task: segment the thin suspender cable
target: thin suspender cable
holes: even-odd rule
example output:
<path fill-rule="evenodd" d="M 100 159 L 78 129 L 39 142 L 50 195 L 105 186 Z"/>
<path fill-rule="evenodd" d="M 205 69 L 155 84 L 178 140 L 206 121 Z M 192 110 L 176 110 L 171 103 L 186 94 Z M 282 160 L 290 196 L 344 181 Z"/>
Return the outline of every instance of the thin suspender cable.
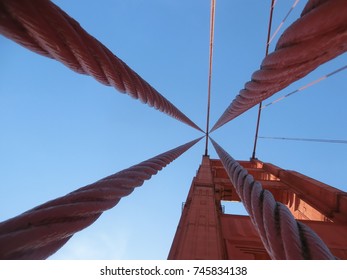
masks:
<path fill-rule="evenodd" d="M 211 129 L 211 132 L 219 128 L 269 97 L 302 78 L 324 63 L 331 60 L 347 51 L 347 6 L 345 0 L 313 1 L 308 2 L 302 12 L 300 17 L 285 30 L 276 44 L 276 49 L 265 57 L 261 64 L 259 69 L 253 73 L 250 80 L 245 83 L 244 87 L 228 106 L 224 112 Z"/>
<path fill-rule="evenodd" d="M 208 98 L 207 107 L 206 128 L 206 135 L 205 152 L 205 156 L 209 155 L 208 154 L 208 149 L 209 129 L 210 109 L 211 89 L 212 75 L 212 71 L 213 51 L 214 33 L 215 13 L 215 4 L 216 6 L 215 0 L 211 0 L 211 4 L 210 23 L 210 33 L 209 54 L 209 65 L 208 86 Z"/>
<path fill-rule="evenodd" d="M 324 80 L 329 77 L 342 71 L 347 69 L 347 65 L 344 66 L 334 71 L 319 78 L 289 93 L 267 104 L 260 108 L 263 109 L 280 101 L 296 93 L 314 85 Z"/>
<path fill-rule="evenodd" d="M 275 4 L 275 0 L 272 0 L 271 4 L 269 21 L 268 28 L 267 41 L 266 45 L 266 49 L 265 56 L 269 55 L 268 54 L 269 48 L 269 43 L 271 30 L 273 13 L 274 8 Z M 256 129 L 254 143 L 254 145 L 252 155 L 252 159 L 254 159 L 255 158 L 257 142 L 258 135 L 260 122 L 262 102 L 259 103 L 257 120 Z"/>
<path fill-rule="evenodd" d="M 274 33 L 271 37 L 268 43 L 268 44 L 272 44 L 271 43 L 283 25 L 285 21 L 286 21 L 288 17 L 300 0 L 295 0 L 295 1 L 289 11 L 285 17 L 279 25 Z"/>
<path fill-rule="evenodd" d="M 259 136 L 259 138 L 266 139 L 283 140 L 301 141 L 317 142 L 328 143 L 346 144 L 347 144 L 347 140 L 343 140 L 329 139 L 323 139 L 305 138 L 297 138 L 279 137 L 273 137 Z"/>

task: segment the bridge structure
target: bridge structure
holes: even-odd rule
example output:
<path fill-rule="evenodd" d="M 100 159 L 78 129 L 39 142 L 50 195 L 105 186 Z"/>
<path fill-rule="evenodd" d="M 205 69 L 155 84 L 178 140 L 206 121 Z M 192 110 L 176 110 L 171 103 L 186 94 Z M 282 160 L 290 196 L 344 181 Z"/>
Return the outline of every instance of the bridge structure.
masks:
<path fill-rule="evenodd" d="M 50 1 L 42 0 L 35 2 L 22 0 L 18 1 L 0 0 L 0 30 L 1 34 L 37 54 L 57 60 L 75 72 L 91 76 L 99 82 L 137 99 L 146 104 L 203 133 L 202 137 L 182 145 L 92 183 L 0 223 L 0 258 L 5 259 L 46 259 L 65 245 L 74 234 L 90 226 L 106 211 L 116 206 L 122 198 L 131 194 L 134 190 L 201 140 L 205 139 L 205 148 L 201 164 L 188 194 L 168 258 L 173 259 L 347 259 L 347 244 L 343 237 L 347 231 L 347 193 L 293 171 L 289 171 L 257 159 L 256 150 L 262 109 L 275 103 L 261 104 L 264 100 L 311 72 L 324 63 L 333 59 L 344 53 L 347 48 L 347 6 L 343 0 L 308 1 L 299 18 L 282 33 L 274 51 L 270 53 L 267 47 L 263 62 L 213 126 L 209 127 L 214 31 L 215 1 L 211 0 L 211 16 L 207 119 L 205 131 L 201 128 L 99 41 L 82 28 L 74 19 Z M 249 161 L 236 161 L 212 138 L 210 134 L 255 106 L 259 107 L 257 125 L 252 156 Z M 230 215 L 224 214 L 221 204 L 222 200 L 242 202 L 250 216 Z M 267 41 L 268 47 L 271 40 L 271 22 L 275 1 L 271 1 Z M 209 154 L 210 140 L 220 159 L 210 159 Z M 324 79 L 343 70 L 347 67 L 342 67 L 318 80 Z M 308 85 L 287 95 L 286 97 L 309 86 Z M 301 139 L 308 142 L 315 139 Z"/>

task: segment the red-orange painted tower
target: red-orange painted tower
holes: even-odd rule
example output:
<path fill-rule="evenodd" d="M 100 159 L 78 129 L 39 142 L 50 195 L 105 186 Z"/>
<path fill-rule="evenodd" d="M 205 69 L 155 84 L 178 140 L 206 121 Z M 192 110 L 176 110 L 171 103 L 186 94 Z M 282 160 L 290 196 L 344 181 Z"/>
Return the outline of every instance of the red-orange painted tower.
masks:
<path fill-rule="evenodd" d="M 204 156 L 196 176 L 193 181 L 187 197 L 169 255 L 168 259 L 270 259 L 257 232 L 252 224 L 251 219 L 247 216 L 223 214 L 221 201 L 240 201 L 240 198 L 231 182 L 221 161 Z M 256 160 L 249 161 L 238 161 L 263 187 L 271 192 L 276 200 L 287 206 L 295 218 L 307 225 L 317 233 L 336 257 L 342 259 L 347 259 L 347 241 L 345 237 L 347 233 L 347 193 L 332 187 L 296 172 L 282 169 L 274 165 Z"/>
<path fill-rule="evenodd" d="M 205 155 L 197 174 L 192 183 L 168 258 L 177 259 L 347 259 L 347 241 L 344 237 L 347 233 L 347 193 L 293 171 L 284 170 L 276 166 L 255 159 L 255 154 L 261 110 L 261 102 L 315 70 L 319 66 L 347 52 L 347 9 L 346 0 L 308 1 L 299 18 L 284 31 L 277 42 L 273 52 L 268 53 L 274 0 L 271 5 L 266 54 L 259 69 L 255 71 L 210 130 L 209 121 L 214 29 L 215 1 L 211 0 L 211 16 L 207 122 L 205 132 L 105 46 L 82 28 L 79 23 L 50 1 L 0 0 L 0 34 L 39 54 L 59 61 L 77 73 L 90 75 L 102 84 L 114 87 L 118 92 L 125 93 L 204 133 L 206 137 Z M 116 206 L 118 202 L 199 141 L 197 139 L 149 159 L 31 209 L 15 217 L 0 223 L 0 259 L 45 259 L 62 247 L 74 234 L 95 222 L 104 211 Z M 209 134 L 258 104 L 259 108 L 253 155 L 251 161 L 236 161 L 211 139 L 220 160 L 211 160 L 208 155 Z M 249 216 L 223 214 L 221 204 L 223 200 L 240 201 L 244 204 Z M 286 95 L 282 99 L 345 69 L 345 66 Z"/>

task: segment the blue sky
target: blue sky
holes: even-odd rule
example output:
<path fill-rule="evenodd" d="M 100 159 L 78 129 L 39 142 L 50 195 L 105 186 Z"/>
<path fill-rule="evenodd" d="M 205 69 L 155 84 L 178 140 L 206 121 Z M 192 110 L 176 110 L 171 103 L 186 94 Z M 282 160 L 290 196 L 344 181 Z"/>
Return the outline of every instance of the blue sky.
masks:
<path fill-rule="evenodd" d="M 75 73 L 58 62 L 35 54 L 5 38 L 0 36 L 1 81 L 0 86 L 0 153 L 1 157 L 0 220 L 5 220 L 31 208 L 201 136 L 200 132 L 113 89 L 102 85 L 90 77 Z M 198 125 L 205 130 L 207 95 L 208 59 L 210 0 L 175 0 L 59 1 L 54 2 L 79 22 L 81 26 L 105 45 Z M 92 226 L 77 234 L 51 259 L 166 259 L 191 182 L 199 166 L 204 149 L 204 140 L 200 142 L 119 203 L 116 207 L 104 213 Z M 270 1 L 218 0 L 216 8 L 215 39 L 211 107 L 211 125 L 213 125 L 260 64 L 264 56 Z M 263 110 L 259 136 L 347 139 L 345 104 L 347 100 L 346 72 L 345 71 Z M 261 160 L 300 172 L 338 188 L 347 190 L 346 182 L 347 152 L 346 145 L 258 139 L 257 157 Z M 248 160 L 252 154 L 257 108 L 253 108 L 214 132 L 211 136 L 236 159 Z M 345 54 L 313 71 L 311 74 L 266 100 L 271 101 L 345 65 L 347 60 Z M 281 22 L 294 1 L 278 1 L 274 13 L 273 30 Z M 300 1 L 280 32 L 298 17 L 306 1 Z M 234 206 L 227 210 L 236 213 L 240 207 Z M 211 158 L 217 158 L 215 151 L 210 147 Z M 274 48 L 278 35 L 270 47 L 270 52 Z"/>

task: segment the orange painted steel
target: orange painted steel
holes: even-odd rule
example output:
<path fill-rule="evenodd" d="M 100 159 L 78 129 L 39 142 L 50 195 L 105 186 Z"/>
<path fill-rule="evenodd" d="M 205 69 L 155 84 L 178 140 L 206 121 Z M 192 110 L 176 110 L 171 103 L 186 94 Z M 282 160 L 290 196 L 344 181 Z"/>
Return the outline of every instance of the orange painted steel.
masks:
<path fill-rule="evenodd" d="M 211 139 L 213 145 L 218 154 L 229 177 L 246 209 L 250 216 L 252 222 L 257 230 L 265 248 L 272 259 L 281 260 L 293 260 L 312 259 L 316 260 L 325 259 L 336 259 L 327 246 L 314 231 L 304 224 L 296 220 L 288 208 L 281 203 L 276 201 L 270 191 L 264 190 L 259 182 L 254 180 L 252 176 L 222 148 L 217 143 Z"/>
<path fill-rule="evenodd" d="M 0 0 L 0 33 L 27 48 L 41 55 L 58 60 L 77 73 L 90 75 L 101 83 L 115 88 L 201 131 L 201 129 L 102 44 L 80 27 L 78 23 L 50 1 L 44 0 L 31 1 L 27 0 Z M 105 211 L 115 206 L 121 198 L 130 194 L 133 190 L 200 140 L 200 138 L 86 186 L 66 195 L 36 207 L 16 217 L 0 223 L 0 259 L 45 259 L 60 248 L 77 232 L 89 226 Z M 263 100 L 307 74 L 323 63 L 334 58 L 347 50 L 347 7 L 345 0 L 329 0 L 325 1 L 309 1 L 300 18 L 285 31 L 277 44 L 275 51 L 265 57 L 260 70 L 252 74 L 252 81 L 248 82 L 211 130 L 215 130 Z M 212 140 L 214 146 L 253 222 L 269 255 L 274 259 L 336 259 L 323 242 L 307 225 L 295 220 L 287 207 L 276 201 L 271 193 L 265 189 L 237 162 Z"/>
<path fill-rule="evenodd" d="M 221 229 L 220 216 L 221 208 L 216 200 L 216 192 L 213 181 L 214 177 L 211 168 L 211 162 L 208 156 L 203 156 L 202 163 L 199 168 L 197 173 L 192 182 L 186 201 L 182 210 L 182 214 L 176 232 L 168 257 L 169 260 L 186 260 L 190 259 L 207 260 L 211 260 L 226 259 L 226 255 L 223 250 L 224 244 L 221 233 Z"/>
<path fill-rule="evenodd" d="M 277 43 L 275 51 L 266 56 L 261 65 L 259 70 L 253 73 L 251 80 L 245 84 L 245 88 L 241 90 L 210 131 L 215 130 L 267 98 L 308 74 L 322 64 L 347 51 L 347 6 L 345 0 L 329 0 L 327 1 L 309 1 L 299 19 L 286 29 Z"/>
<path fill-rule="evenodd" d="M 77 73 L 90 75 L 102 84 L 113 87 L 117 90 L 143 102 L 198 130 L 203 131 L 192 121 L 120 59 L 101 43 L 81 28 L 78 22 L 73 19 L 52 2 L 45 0 L 32 1 L 28 0 L 0 0 L 0 33 L 21 45 L 41 55 L 58 60 L 66 66 Z"/>
<path fill-rule="evenodd" d="M 134 188 L 142 185 L 144 181 L 149 179 L 160 170 L 178 157 L 199 141 L 201 137 L 150 159 L 88 185 L 59 198 L 53 200 L 36 207 L 16 217 L 0 223 L 0 259 L 45 259 L 54 253 L 61 247 L 77 232 L 89 226 L 105 211 L 117 205 L 121 198 L 128 195 L 133 192 Z"/>

